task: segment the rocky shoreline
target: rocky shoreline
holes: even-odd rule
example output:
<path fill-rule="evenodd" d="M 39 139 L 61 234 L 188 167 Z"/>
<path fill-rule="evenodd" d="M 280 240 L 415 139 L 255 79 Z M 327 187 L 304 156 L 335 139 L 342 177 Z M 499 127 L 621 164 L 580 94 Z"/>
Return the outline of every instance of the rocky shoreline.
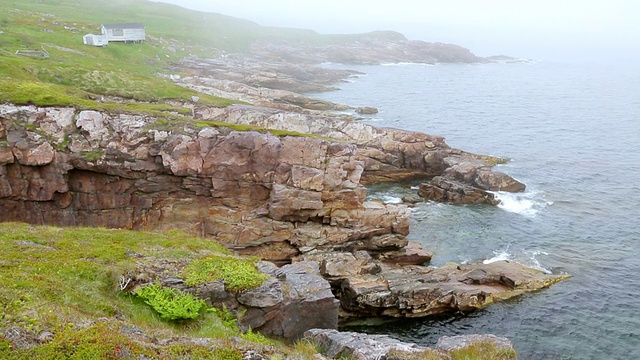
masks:
<path fill-rule="evenodd" d="M 224 108 L 202 106 L 196 101 L 176 104 L 191 109 L 192 120 L 173 124 L 154 115 L 124 114 L 60 107 L 0 105 L 0 207 L 0 220 L 64 226 L 93 226 L 142 230 L 175 229 L 218 242 L 242 255 L 256 256 L 263 260 L 258 267 L 270 277 L 260 288 L 242 292 L 228 291 L 220 281 L 195 288 L 186 287 L 175 269 L 158 264 L 127 275 L 132 285 L 155 282 L 196 294 L 214 306 L 222 306 L 242 314 L 239 325 L 293 341 L 312 328 L 336 329 L 340 320 L 375 317 L 420 317 L 477 310 L 495 302 L 544 288 L 568 276 L 548 274 L 510 262 L 429 267 L 430 253 L 418 244 L 408 242 L 409 207 L 366 201 L 366 184 L 422 179 L 418 194 L 425 199 L 459 204 L 498 203 L 491 191 L 523 191 L 525 185 L 491 167 L 506 160 L 450 148 L 441 137 L 395 129 L 376 128 L 324 112 L 343 108 L 339 104 L 313 101 L 289 90 L 283 90 L 259 77 L 243 82 L 231 73 L 226 81 L 219 78 L 213 62 L 185 61 L 179 66 L 191 67 L 194 77 L 171 77 L 178 84 L 214 95 L 233 96 L 262 106 L 234 105 Z M 350 72 L 326 73 L 324 79 L 306 87 L 294 77 L 286 85 L 275 68 L 279 86 L 297 90 L 325 90 L 340 77 L 351 76 Z"/>

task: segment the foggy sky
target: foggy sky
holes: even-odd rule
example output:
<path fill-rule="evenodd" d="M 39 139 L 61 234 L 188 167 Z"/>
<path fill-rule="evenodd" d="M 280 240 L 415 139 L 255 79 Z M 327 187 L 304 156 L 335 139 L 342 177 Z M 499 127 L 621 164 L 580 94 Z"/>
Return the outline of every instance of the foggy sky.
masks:
<path fill-rule="evenodd" d="M 401 32 L 411 39 L 458 44 L 471 49 L 476 54 L 482 56 L 502 54 L 544 60 L 596 60 L 604 58 L 640 60 L 640 1 L 634 0 L 467 0 L 398 0 L 392 1 L 354 0 L 161 0 L 196 10 L 215 12 L 254 21 L 262 25 L 311 29 L 324 33 L 351 33 L 378 30 L 393 30 Z"/>

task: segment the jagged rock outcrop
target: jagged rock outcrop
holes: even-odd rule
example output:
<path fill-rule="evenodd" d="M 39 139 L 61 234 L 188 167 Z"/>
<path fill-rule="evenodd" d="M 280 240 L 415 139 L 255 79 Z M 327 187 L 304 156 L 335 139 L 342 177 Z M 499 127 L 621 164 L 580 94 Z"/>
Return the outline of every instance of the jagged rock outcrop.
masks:
<path fill-rule="evenodd" d="M 489 304 L 526 293 L 544 288 L 569 277 L 565 275 L 552 275 L 511 262 L 497 262 L 489 264 L 461 265 L 450 263 L 438 268 L 391 261 L 387 258 L 395 252 L 384 253 L 376 259 L 367 252 L 342 253 L 315 251 L 297 257 L 293 261 L 317 261 L 320 265 L 320 272 L 331 283 L 334 292 L 341 302 L 342 311 L 341 316 L 345 319 L 352 317 L 423 317 L 446 313 L 467 312 L 480 309 Z"/>
<path fill-rule="evenodd" d="M 208 305 L 234 312 L 238 317 L 238 326 L 244 330 L 251 329 L 268 336 L 281 338 L 291 341 L 300 339 L 306 331 L 313 328 L 324 329 L 336 329 L 338 325 L 339 301 L 334 297 L 329 283 L 321 276 L 317 262 L 306 261 L 278 267 L 272 263 L 262 261 L 257 264 L 258 270 L 270 276 L 259 286 L 250 290 L 233 291 L 228 289 L 224 281 L 220 280 L 194 286 L 188 286 L 181 274 L 188 265 L 189 261 L 177 261 L 173 259 L 152 259 L 137 257 L 138 268 L 124 276 L 122 291 L 132 291 L 141 286 L 152 283 L 158 283 L 165 287 L 175 288 L 195 295 L 206 301 Z"/>
<path fill-rule="evenodd" d="M 504 174 L 494 172 L 490 169 L 495 165 L 506 160 L 494 157 L 473 154 L 449 147 L 441 137 L 397 129 L 377 128 L 362 123 L 321 116 L 287 112 L 280 110 L 237 105 L 222 109 L 203 107 L 195 109 L 195 115 L 202 119 L 219 121 L 237 124 L 255 125 L 273 129 L 285 130 L 309 133 L 352 143 L 358 145 L 357 158 L 364 162 L 364 170 L 362 176 L 362 183 L 374 183 L 384 181 L 396 181 L 412 178 L 429 178 L 437 176 L 444 176 L 448 179 L 455 180 L 475 188 L 480 192 L 487 190 L 520 191 L 524 190 L 524 185 Z"/>
<path fill-rule="evenodd" d="M 420 184 L 418 194 L 424 198 L 440 202 L 446 202 L 454 204 L 478 204 L 483 203 L 493 205 L 497 205 L 500 201 L 494 197 L 495 195 L 486 191 L 461 182 L 457 180 L 453 180 L 449 178 L 437 176 L 427 183 Z"/>
<path fill-rule="evenodd" d="M 41 108 L 4 105 L 0 109 L 2 127 L 0 175 L 0 203 L 5 210 L 0 215 L 0 221 L 23 221 L 38 224 L 101 226 L 134 229 L 161 229 L 176 228 L 205 237 L 211 237 L 244 254 L 253 254 L 269 260 L 287 262 L 292 256 L 318 248 L 325 249 L 358 245 L 375 250 L 378 242 L 366 240 L 384 236 L 402 240 L 408 232 L 408 210 L 404 208 L 364 202 L 366 190 L 359 182 L 364 165 L 356 156 L 356 146 L 307 137 L 279 137 L 266 133 L 233 131 L 223 128 L 188 128 L 184 123 L 171 131 L 154 128 L 155 118 L 141 115 L 110 114 L 93 111 L 77 111 L 66 108 Z"/>
<path fill-rule="evenodd" d="M 519 192 L 525 190 L 526 186 L 520 182 L 503 173 L 492 171 L 489 164 L 485 161 L 480 160 L 463 156 L 450 156 L 444 160 L 448 168 L 444 171 L 443 176 L 449 179 L 456 180 L 476 187 L 483 190 L 494 191 Z"/>

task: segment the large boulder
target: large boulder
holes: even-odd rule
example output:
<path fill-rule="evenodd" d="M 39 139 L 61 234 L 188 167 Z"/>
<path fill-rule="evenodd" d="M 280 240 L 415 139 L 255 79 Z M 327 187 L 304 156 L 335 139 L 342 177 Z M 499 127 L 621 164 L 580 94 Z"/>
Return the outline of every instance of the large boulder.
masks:
<path fill-rule="evenodd" d="M 318 264 L 314 262 L 300 262 L 278 268 L 263 265 L 261 269 L 274 277 L 266 281 L 260 287 L 240 293 L 237 297 L 238 302 L 245 308 L 244 314 L 240 319 L 239 326 L 246 328 L 250 327 L 268 336 L 282 337 L 287 340 L 297 340 L 308 330 L 313 328 L 330 329 L 336 329 L 338 324 L 339 303 L 331 291 L 330 284 L 320 275 Z"/>

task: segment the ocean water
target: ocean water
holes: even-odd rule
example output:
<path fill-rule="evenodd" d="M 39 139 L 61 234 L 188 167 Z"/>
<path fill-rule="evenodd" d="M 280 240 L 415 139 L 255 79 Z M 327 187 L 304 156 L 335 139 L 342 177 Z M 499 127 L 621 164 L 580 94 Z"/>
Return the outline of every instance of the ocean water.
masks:
<path fill-rule="evenodd" d="M 508 157 L 512 161 L 496 168 L 526 183 L 527 191 L 520 194 L 499 193 L 501 206 L 457 206 L 427 202 L 417 205 L 412 212 L 410 240 L 418 241 L 434 253 L 432 264 L 438 266 L 450 261 L 471 263 L 509 259 L 553 273 L 568 273 L 574 277 L 550 288 L 464 316 L 458 315 L 437 319 L 404 321 L 357 329 L 373 333 L 386 333 L 404 340 L 432 346 L 441 335 L 491 333 L 508 337 L 513 341 L 522 359 L 640 359 L 640 173 L 640 65 L 561 64 L 540 62 L 532 64 L 436 65 L 346 66 L 367 74 L 340 85 L 341 90 L 313 96 L 355 106 L 376 106 L 381 112 L 364 120 L 372 125 L 419 131 L 446 137 L 449 145 L 473 152 Z M 377 186 L 370 189 L 370 197 L 396 203 L 403 194 L 415 192 L 414 183 Z"/>

